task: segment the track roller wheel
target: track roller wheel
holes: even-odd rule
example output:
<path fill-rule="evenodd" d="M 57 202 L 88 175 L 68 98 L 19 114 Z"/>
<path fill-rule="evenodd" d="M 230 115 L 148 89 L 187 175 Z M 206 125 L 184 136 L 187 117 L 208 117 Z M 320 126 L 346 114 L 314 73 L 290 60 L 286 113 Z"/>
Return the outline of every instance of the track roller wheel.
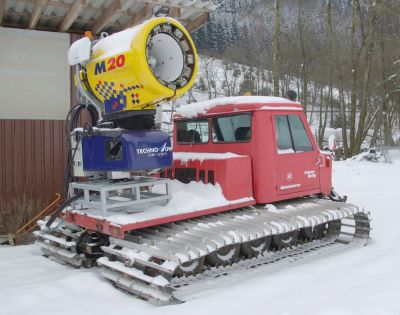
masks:
<path fill-rule="evenodd" d="M 325 234 L 327 229 L 327 225 L 325 223 L 323 224 L 317 225 L 314 227 L 313 234 L 313 238 L 315 239 L 319 239 L 323 238 Z"/>
<path fill-rule="evenodd" d="M 309 241 L 313 240 L 320 239 L 324 236 L 326 229 L 326 224 L 320 224 L 313 227 L 309 227 L 300 229 L 298 237 L 299 237 L 299 240 L 305 241 Z"/>
<path fill-rule="evenodd" d="M 99 257 L 103 256 L 103 251 L 100 246 L 105 246 L 109 245 L 108 237 L 97 232 L 91 231 L 84 231 L 77 241 L 76 249 L 78 253 L 85 256 L 85 258 L 82 263 L 82 267 L 90 268 L 96 266 L 97 264 L 96 262 Z"/>
<path fill-rule="evenodd" d="M 309 241 L 313 239 L 313 228 L 311 227 L 308 227 L 300 229 L 298 237 L 300 241 L 305 242 Z"/>
<path fill-rule="evenodd" d="M 289 247 L 294 245 L 297 242 L 298 238 L 299 231 L 297 230 L 293 230 L 295 231 L 288 232 L 281 234 L 273 235 L 272 238 L 272 248 L 279 250 L 283 248 Z"/>
<path fill-rule="evenodd" d="M 195 275 L 203 271 L 205 259 L 205 257 L 202 257 L 182 264 L 175 270 L 174 275 L 174 276 L 179 277 L 187 277 L 193 275 Z"/>
<path fill-rule="evenodd" d="M 329 236 L 339 236 L 339 234 L 341 230 L 341 220 L 336 220 L 334 221 L 330 221 L 327 226 L 325 234 Z"/>
<path fill-rule="evenodd" d="M 266 236 L 268 237 L 263 237 L 256 240 L 250 241 L 242 244 L 241 246 L 241 250 L 242 254 L 243 254 L 249 258 L 258 256 L 269 249 L 271 242 L 271 236 Z"/>
<path fill-rule="evenodd" d="M 214 266 L 226 266 L 231 264 L 237 261 L 238 258 L 240 253 L 240 244 L 233 244 L 235 245 L 230 245 L 223 247 L 216 251 L 210 254 L 206 257 L 206 261 L 209 265 Z"/>

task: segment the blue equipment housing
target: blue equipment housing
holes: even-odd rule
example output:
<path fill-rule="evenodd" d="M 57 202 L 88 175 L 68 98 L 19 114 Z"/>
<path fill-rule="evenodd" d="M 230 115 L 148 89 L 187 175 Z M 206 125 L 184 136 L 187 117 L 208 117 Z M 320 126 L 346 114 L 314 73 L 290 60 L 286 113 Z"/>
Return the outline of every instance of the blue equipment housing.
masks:
<path fill-rule="evenodd" d="M 159 130 L 144 131 L 106 130 L 97 129 L 91 137 L 82 137 L 83 171 L 128 171 L 145 170 L 170 167 L 173 162 L 171 141 L 169 136 L 165 133 Z"/>

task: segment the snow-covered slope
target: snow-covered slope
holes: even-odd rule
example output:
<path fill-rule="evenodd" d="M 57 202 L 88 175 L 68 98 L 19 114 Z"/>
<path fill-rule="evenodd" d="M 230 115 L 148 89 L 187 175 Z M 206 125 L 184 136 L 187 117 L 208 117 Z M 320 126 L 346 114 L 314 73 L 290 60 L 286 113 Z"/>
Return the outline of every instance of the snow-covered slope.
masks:
<path fill-rule="evenodd" d="M 255 270 L 253 275 L 228 283 L 221 282 L 211 290 L 199 294 L 195 299 L 180 305 L 164 307 L 156 307 L 116 289 L 100 277 L 98 270 L 78 270 L 49 261 L 41 256 L 37 247 L 33 246 L 7 247 L 0 248 L 0 314 L 29 314 L 33 315 L 62 314 L 166 314 L 176 315 L 183 314 L 258 314 L 351 315 L 400 314 L 400 228 L 400 214 L 398 198 L 400 183 L 400 161 L 390 164 L 352 161 L 334 163 L 334 181 L 337 192 L 349 195 L 349 202 L 360 204 L 372 211 L 372 239 L 368 246 L 302 264 L 293 263 L 287 268 L 270 273 L 260 273 Z"/>

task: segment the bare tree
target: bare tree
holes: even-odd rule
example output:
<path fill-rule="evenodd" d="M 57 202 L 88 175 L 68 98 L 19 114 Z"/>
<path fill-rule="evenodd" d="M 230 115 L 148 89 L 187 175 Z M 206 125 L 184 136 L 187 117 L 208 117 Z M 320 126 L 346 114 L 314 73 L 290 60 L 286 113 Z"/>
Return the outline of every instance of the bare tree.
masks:
<path fill-rule="evenodd" d="M 357 75 L 358 65 L 357 58 L 358 54 L 356 52 L 356 43 L 357 39 L 356 36 L 356 28 L 357 8 L 359 8 L 359 0 L 352 0 L 352 5 L 351 40 L 351 46 L 350 50 L 351 60 L 351 94 L 350 117 L 350 122 L 349 120 L 350 128 L 350 145 L 353 145 L 355 141 L 355 131 L 356 117 L 357 95 Z"/>
<path fill-rule="evenodd" d="M 300 66 L 301 67 L 302 79 L 303 86 L 302 89 L 303 94 L 302 97 L 302 102 L 304 111 L 307 116 L 307 104 L 308 90 L 307 59 L 306 61 L 307 55 L 306 57 L 305 41 L 303 31 L 303 22 L 304 18 L 302 15 L 302 0 L 298 0 L 298 21 L 297 21 L 299 33 L 299 37 L 301 50 L 302 62 Z M 310 117 L 310 121 L 311 121 L 312 115 L 311 113 Z"/>
<path fill-rule="evenodd" d="M 344 85 L 343 78 L 339 56 L 338 50 L 336 44 L 336 39 L 332 19 L 332 0 L 327 0 L 327 21 L 329 32 L 329 44 L 333 55 L 335 66 L 335 70 L 338 82 L 339 88 L 340 117 L 342 131 L 342 135 L 343 147 L 345 157 L 349 157 L 349 150 L 347 136 L 346 108 L 345 104 L 344 93 Z"/>
<path fill-rule="evenodd" d="M 368 36 L 367 43 L 367 47 L 365 53 L 365 62 L 363 78 L 361 95 L 360 102 L 360 114 L 356 137 L 353 147 L 352 153 L 355 154 L 359 153 L 367 131 L 365 127 L 367 115 L 369 89 L 372 65 L 373 53 L 374 48 L 375 44 L 375 34 L 377 21 L 380 11 L 380 0 L 375 0 L 372 4 L 372 13 L 369 24 L 369 35 L 363 35 L 364 37 Z"/>
<path fill-rule="evenodd" d="M 400 99 L 398 67 L 400 62 L 394 65 L 394 61 L 400 60 L 400 21 L 398 17 L 400 13 L 399 0 L 381 0 L 315 1 L 301 0 L 291 1 L 269 0 L 256 2 L 256 9 L 238 13 L 234 21 L 238 21 L 235 33 L 240 40 L 233 44 L 218 57 L 222 59 L 228 58 L 231 62 L 222 66 L 218 63 L 217 71 L 208 65 L 209 69 L 203 72 L 203 84 L 210 91 L 209 97 L 214 97 L 219 92 L 231 95 L 250 90 L 255 94 L 264 94 L 284 95 L 288 89 L 297 90 L 299 98 L 305 107 L 308 120 L 317 127 L 315 133 L 321 145 L 327 127 L 341 128 L 341 142 L 345 157 L 357 154 L 369 140 L 370 145 L 393 144 L 394 134 L 398 139 L 400 120 Z M 236 63 L 241 70 L 241 75 L 232 78 L 232 62 Z M 244 28 L 248 30 L 247 36 L 242 36 Z"/>
<path fill-rule="evenodd" d="M 209 99 L 216 98 L 218 94 L 218 89 L 217 78 L 218 80 L 217 71 L 217 67 L 215 64 L 215 60 L 212 58 L 205 58 L 204 63 L 204 67 L 206 86 L 208 93 L 208 95 Z"/>
<path fill-rule="evenodd" d="M 273 72 L 274 82 L 274 96 L 279 96 L 279 82 L 281 75 L 281 62 L 280 39 L 280 0 L 275 0 L 275 9 L 274 26 L 275 24 L 274 33 L 274 68 Z"/>
<path fill-rule="evenodd" d="M 238 89 L 238 82 L 240 74 L 241 73 L 239 68 L 233 63 L 225 60 L 222 64 L 222 68 L 224 79 L 224 85 L 225 95 L 228 96 L 232 96 L 237 95 Z"/>

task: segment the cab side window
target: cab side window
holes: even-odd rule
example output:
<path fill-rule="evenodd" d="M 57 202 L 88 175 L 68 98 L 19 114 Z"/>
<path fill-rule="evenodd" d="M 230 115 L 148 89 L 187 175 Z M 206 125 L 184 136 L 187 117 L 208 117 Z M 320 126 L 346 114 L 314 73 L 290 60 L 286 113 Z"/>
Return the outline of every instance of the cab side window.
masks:
<path fill-rule="evenodd" d="M 275 120 L 276 136 L 278 148 L 278 153 L 292 153 L 294 152 L 292 140 L 290 132 L 289 125 L 287 118 L 287 116 L 275 116 Z"/>
<path fill-rule="evenodd" d="M 208 142 L 209 138 L 209 127 L 208 120 L 184 120 L 176 122 L 177 130 L 177 142 L 180 144 L 206 143 Z"/>
<path fill-rule="evenodd" d="M 289 123 L 291 132 L 293 138 L 294 150 L 297 152 L 309 152 L 313 151 L 312 145 L 304 126 L 299 116 L 295 115 L 289 115 L 288 118 Z"/>
<path fill-rule="evenodd" d="M 212 120 L 213 132 L 212 136 L 213 142 L 246 142 L 250 141 L 251 135 L 251 114 L 238 114 L 236 115 L 232 115 L 215 118 Z"/>
<path fill-rule="evenodd" d="M 309 138 L 305 128 L 301 120 L 299 115 L 274 115 L 275 122 L 276 136 L 279 154 L 291 153 L 300 152 L 309 152 L 313 151 L 312 143 Z"/>

